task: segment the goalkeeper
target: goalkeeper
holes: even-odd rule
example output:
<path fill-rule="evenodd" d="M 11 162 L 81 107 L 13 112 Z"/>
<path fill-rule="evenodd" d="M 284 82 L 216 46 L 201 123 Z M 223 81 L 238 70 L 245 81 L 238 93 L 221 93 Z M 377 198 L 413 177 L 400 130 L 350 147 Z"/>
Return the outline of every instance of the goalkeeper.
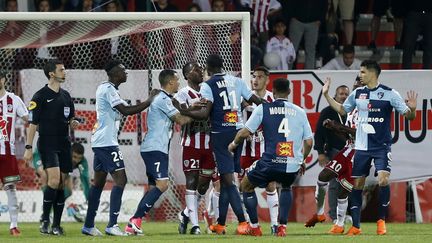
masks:
<path fill-rule="evenodd" d="M 78 143 L 72 143 L 72 162 L 73 170 L 78 169 L 80 174 L 81 186 L 87 202 L 88 196 L 90 185 L 89 173 L 87 160 L 84 156 L 84 146 Z M 40 179 L 42 192 L 46 189 L 47 177 L 45 170 L 43 168 L 39 153 L 36 149 L 33 154 L 33 166 L 35 170 L 36 174 Z M 75 203 L 70 203 L 67 208 L 68 216 L 73 216 L 77 222 L 83 222 L 84 218 L 80 211 L 79 207 Z M 64 194 L 66 199 L 72 195 L 73 184 L 73 179 L 70 175 L 65 182 Z"/>

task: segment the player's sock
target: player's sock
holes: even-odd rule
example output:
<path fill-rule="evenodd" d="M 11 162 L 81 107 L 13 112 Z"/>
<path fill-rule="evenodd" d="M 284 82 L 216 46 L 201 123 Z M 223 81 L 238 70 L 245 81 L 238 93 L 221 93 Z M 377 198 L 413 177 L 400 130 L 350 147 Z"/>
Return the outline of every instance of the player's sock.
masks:
<path fill-rule="evenodd" d="M 215 191 L 213 191 L 213 194 L 211 199 L 212 201 L 211 206 L 212 204 L 212 209 L 214 214 L 214 218 L 217 219 L 219 216 L 219 199 L 220 193 Z"/>
<path fill-rule="evenodd" d="M 65 187 L 64 190 L 64 195 L 65 199 L 69 198 L 72 194 L 72 192 L 69 188 Z"/>
<path fill-rule="evenodd" d="M 141 200 L 133 217 L 134 218 L 141 218 L 152 208 L 154 204 L 159 198 L 162 194 L 163 192 L 160 191 L 159 188 L 155 187 L 149 191 Z"/>
<path fill-rule="evenodd" d="M 362 194 L 363 190 L 361 190 L 353 189 L 351 193 L 351 214 L 353 222 L 353 226 L 360 229 L 361 206 L 362 208 Z"/>
<path fill-rule="evenodd" d="M 228 190 L 230 205 L 238 219 L 239 222 L 244 222 L 246 221 L 243 209 L 239 192 L 237 189 L 236 185 L 232 185 L 227 188 Z"/>
<path fill-rule="evenodd" d="M 348 196 L 347 198 L 341 199 L 337 199 L 337 220 L 336 224 L 339 226 L 343 227 L 344 225 L 345 218 L 348 205 Z"/>
<path fill-rule="evenodd" d="M 55 201 L 53 205 L 54 211 L 53 209 L 54 214 L 52 226 L 59 226 L 60 224 L 65 202 L 64 190 L 57 190 L 56 200 Z"/>
<path fill-rule="evenodd" d="M 101 195 L 103 188 L 95 187 L 96 186 L 91 186 L 89 193 L 88 207 L 84 226 L 88 228 L 93 228 L 94 226 L 94 220 L 99 206 L 100 200 Z"/>
<path fill-rule="evenodd" d="M 117 224 L 117 219 L 119 215 L 121 205 L 122 201 L 122 196 L 124 189 L 123 187 L 117 186 L 113 186 L 110 197 L 110 207 L 109 222 L 107 226 L 108 228 L 111 227 L 112 227 Z"/>
<path fill-rule="evenodd" d="M 319 215 L 323 215 L 324 213 L 325 196 L 328 188 L 328 182 L 323 182 L 318 180 L 317 183 L 315 194 L 316 203 L 317 207 L 317 214 Z"/>
<path fill-rule="evenodd" d="M 229 197 L 228 188 L 222 185 L 221 185 L 220 189 L 219 206 L 219 217 L 217 218 L 218 224 L 223 225 L 225 225 L 226 221 L 227 214 L 229 205 Z"/>
<path fill-rule="evenodd" d="M 53 206 L 53 205 L 56 200 L 57 192 L 57 190 L 52 188 L 49 186 L 47 186 L 44 192 L 43 201 L 43 209 L 42 220 L 46 222 L 49 222 L 49 215 Z"/>
<path fill-rule="evenodd" d="M 257 197 L 254 191 L 252 192 L 243 192 L 243 202 L 246 208 L 247 212 L 249 216 L 250 222 L 253 224 L 257 224 L 258 222 L 257 207 L 258 203 L 257 201 Z"/>
<path fill-rule="evenodd" d="M 8 201 L 8 206 L 10 218 L 10 229 L 17 227 L 18 219 L 18 202 L 16 192 L 16 188 L 15 184 L 8 184 L 4 186 L 4 189 L 7 195 Z"/>
<path fill-rule="evenodd" d="M 196 193 L 196 197 L 197 207 L 199 210 L 202 198 L 206 199 L 205 198 L 205 194 L 203 195 L 198 192 L 197 190 Z"/>
<path fill-rule="evenodd" d="M 277 190 L 276 190 L 272 192 L 266 192 L 267 196 L 267 205 L 268 203 L 270 217 L 271 223 L 272 226 L 278 224 L 277 220 L 279 208 L 279 200 L 277 192 Z"/>
<path fill-rule="evenodd" d="M 282 225 L 286 225 L 288 220 L 288 215 L 291 207 L 292 201 L 292 194 L 291 189 L 283 188 L 281 190 L 279 202 L 280 206 L 279 219 L 279 224 Z"/>
<path fill-rule="evenodd" d="M 198 224 L 197 201 L 196 197 L 196 191 L 187 189 L 186 192 L 185 198 L 186 200 L 186 204 L 188 213 L 187 217 L 188 216 L 192 225 L 193 226 L 197 226 Z"/>
<path fill-rule="evenodd" d="M 388 185 L 384 186 L 380 186 L 379 189 L 379 201 L 380 205 L 379 206 L 379 219 L 385 220 L 387 215 L 388 209 L 390 202 L 390 186 Z"/>

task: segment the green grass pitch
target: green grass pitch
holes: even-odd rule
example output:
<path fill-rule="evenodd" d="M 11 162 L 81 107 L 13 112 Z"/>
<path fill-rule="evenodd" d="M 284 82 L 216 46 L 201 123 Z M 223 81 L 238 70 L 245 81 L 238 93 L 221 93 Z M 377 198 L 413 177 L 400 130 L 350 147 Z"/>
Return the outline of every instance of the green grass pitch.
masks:
<path fill-rule="evenodd" d="M 9 235 L 7 223 L 0 223 L 0 243 L 16 242 L 27 243 L 57 243 L 112 242 L 128 243 L 131 242 L 176 242 L 180 243 L 197 242 L 215 242 L 219 243 L 226 242 L 288 242 L 317 242 L 321 243 L 330 242 L 372 242 L 376 243 L 387 242 L 402 242 L 406 243 L 417 242 L 429 242 L 432 238 L 432 224 L 415 224 L 411 223 L 401 224 L 387 224 L 388 235 L 382 236 L 377 236 L 375 232 L 377 226 L 373 223 L 363 223 L 362 226 L 363 235 L 353 237 L 328 235 L 326 232 L 330 229 L 331 224 L 319 224 L 314 228 L 306 228 L 300 223 L 288 223 L 287 238 L 278 238 L 270 235 L 270 229 L 268 224 L 262 224 L 264 237 L 238 236 L 234 235 L 235 227 L 236 224 L 229 224 L 227 230 L 227 235 L 212 235 L 204 234 L 196 236 L 194 235 L 179 235 L 177 232 L 177 224 L 169 222 L 167 223 L 143 223 L 144 236 L 117 237 L 102 236 L 104 237 L 91 237 L 82 235 L 80 231 L 82 224 L 74 223 L 65 223 L 63 226 L 67 235 L 62 237 L 41 235 L 38 230 L 38 224 L 34 223 L 21 223 L 20 228 L 23 234 L 19 237 L 13 237 Z M 96 223 L 100 230 L 103 231 L 105 223 Z"/>

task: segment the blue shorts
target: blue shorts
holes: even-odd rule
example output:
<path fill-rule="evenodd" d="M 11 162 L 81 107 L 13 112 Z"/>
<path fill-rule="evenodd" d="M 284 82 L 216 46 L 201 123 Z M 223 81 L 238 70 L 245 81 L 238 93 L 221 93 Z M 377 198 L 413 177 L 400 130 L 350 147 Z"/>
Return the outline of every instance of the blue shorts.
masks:
<path fill-rule="evenodd" d="M 94 171 L 102 171 L 107 173 L 111 173 L 115 171 L 124 170 L 125 168 L 123 158 L 123 156 L 118 146 L 110 146 L 108 147 L 96 147 L 92 148 L 92 149 L 94 153 L 94 160 L 93 165 Z"/>
<path fill-rule="evenodd" d="M 162 180 L 169 179 L 168 174 L 168 154 L 158 151 L 151 151 L 149 152 L 141 152 L 141 156 L 144 161 L 146 168 L 146 174 L 148 178 L 148 184 L 150 185 L 154 185 L 156 184 L 156 180 Z"/>
<path fill-rule="evenodd" d="M 391 148 L 389 147 L 387 148 L 378 150 L 368 151 L 356 150 L 354 157 L 354 160 L 352 172 L 352 177 L 364 177 L 368 176 L 371 166 L 372 160 L 374 161 L 374 165 L 377 172 L 382 171 L 386 171 L 391 172 Z"/>
<path fill-rule="evenodd" d="M 266 164 L 261 161 L 255 161 L 247 170 L 247 177 L 250 183 L 257 187 L 264 188 L 271 182 L 274 181 L 278 182 L 282 184 L 282 188 L 290 188 L 297 176 L 298 172 L 288 173 L 277 168 L 279 167 Z"/>
<path fill-rule="evenodd" d="M 215 155 L 216 162 L 218 171 L 221 175 L 235 172 L 239 173 L 241 172 L 240 161 L 241 154 L 243 146 L 243 143 L 239 144 L 233 156 L 228 150 L 228 146 L 233 140 L 236 134 L 232 132 L 227 132 L 223 133 L 211 133 L 210 139 L 213 151 Z"/>

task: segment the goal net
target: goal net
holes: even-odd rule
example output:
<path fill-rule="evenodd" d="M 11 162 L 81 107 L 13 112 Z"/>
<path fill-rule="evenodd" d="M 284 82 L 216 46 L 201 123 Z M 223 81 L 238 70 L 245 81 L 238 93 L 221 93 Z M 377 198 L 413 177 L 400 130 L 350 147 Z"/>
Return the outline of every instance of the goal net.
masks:
<path fill-rule="evenodd" d="M 0 20 L 0 69 L 7 73 L 6 89 L 22 97 L 26 105 L 35 92 L 46 84 L 47 80 L 41 69 L 48 59 L 57 58 L 64 62 L 67 72 L 63 87 L 70 92 L 74 100 L 77 115 L 83 122 L 72 135 L 74 141 L 82 143 L 85 148 L 85 156 L 89 163 L 90 179 L 93 175 L 93 154 L 91 148 L 91 131 L 96 119 L 95 104 L 95 92 L 98 84 L 108 79 L 102 67 L 110 58 L 122 60 L 128 70 L 128 81 L 119 88 L 122 97 L 132 104 L 145 100 L 152 88 L 160 87 L 157 77 L 162 69 L 177 69 L 181 77 L 181 67 L 189 61 L 196 61 L 204 66 L 207 55 L 217 53 L 225 60 L 225 70 L 248 79 L 250 67 L 249 52 L 249 21 L 249 13 L 42 13 L 2 13 Z M 123 195 L 123 202 L 119 220 L 126 221 L 133 213 L 147 186 L 145 167 L 139 152 L 139 146 L 146 131 L 146 111 L 140 114 L 126 117 L 121 120 L 121 132 L 119 136 L 120 148 L 123 153 L 128 177 L 128 184 Z M 175 220 L 177 214 L 185 205 L 184 200 L 185 182 L 182 168 L 179 126 L 175 127 L 170 149 L 170 188 L 161 198 L 147 217 L 152 220 Z M 20 212 L 20 221 L 38 221 L 41 213 L 42 203 L 41 181 L 36 175 L 33 168 L 22 160 L 26 132 L 22 121 L 17 127 L 17 154 L 22 180 L 18 185 L 18 193 Z M 73 173 L 75 191 L 66 203 L 66 207 L 72 203 L 77 204 L 85 213 L 86 201 L 80 186 L 79 174 L 76 169 Z M 102 195 L 97 221 L 107 221 L 109 216 L 109 195 L 112 184 L 108 183 Z M 8 221 L 7 206 L 7 198 L 4 192 L 0 190 L 0 221 Z M 63 221 L 72 221 L 73 218 L 64 213 Z M 182 78 L 182 87 L 186 84 Z"/>

